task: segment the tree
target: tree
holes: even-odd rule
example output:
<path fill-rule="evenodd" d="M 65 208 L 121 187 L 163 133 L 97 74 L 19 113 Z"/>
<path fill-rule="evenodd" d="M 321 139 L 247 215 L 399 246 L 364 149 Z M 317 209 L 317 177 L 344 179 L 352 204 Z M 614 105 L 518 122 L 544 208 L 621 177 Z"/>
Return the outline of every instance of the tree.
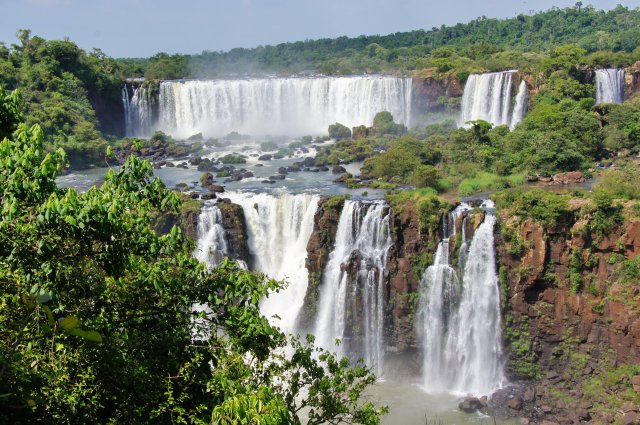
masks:
<path fill-rule="evenodd" d="M 337 123 L 329 125 L 328 129 L 329 137 L 338 140 L 351 137 L 351 130 L 347 127 L 340 123 L 335 122 Z"/>
<path fill-rule="evenodd" d="M 66 154 L 60 149 L 45 154 L 41 127 L 15 123 L 15 114 L 1 114 L 0 129 L 16 129 L 0 142 L 0 309 L 0 410 L 6 423 L 222 423 L 299 424 L 301 408 L 308 408 L 315 422 L 377 424 L 384 410 L 360 399 L 364 388 L 376 379 L 361 363 L 354 366 L 306 342 L 292 341 L 292 355 L 282 354 L 288 339 L 259 313 L 259 301 L 283 284 L 243 270 L 229 261 L 210 271 L 191 256 L 193 245 L 176 226 L 163 237 L 151 230 L 150 212 L 179 209 L 179 199 L 154 177 L 150 163 L 131 156 L 118 171 L 109 170 L 102 185 L 84 193 L 56 187 L 55 178 L 65 165 Z M 17 94 L 0 97 L 0 111 L 13 110 Z M 196 304 L 208 305 L 207 312 L 191 307 Z"/>

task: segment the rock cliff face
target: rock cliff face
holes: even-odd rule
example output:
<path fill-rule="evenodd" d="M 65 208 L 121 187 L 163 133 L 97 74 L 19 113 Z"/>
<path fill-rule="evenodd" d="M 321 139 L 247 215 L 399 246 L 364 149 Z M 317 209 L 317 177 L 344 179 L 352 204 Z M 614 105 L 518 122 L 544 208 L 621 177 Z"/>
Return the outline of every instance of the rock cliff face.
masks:
<path fill-rule="evenodd" d="M 221 212 L 222 218 L 222 224 L 225 229 L 230 253 L 230 259 L 235 260 L 242 260 L 251 266 L 250 262 L 251 256 L 248 248 L 246 228 L 244 213 L 242 207 L 239 205 L 223 200 L 217 204 Z"/>
<path fill-rule="evenodd" d="M 640 371 L 626 366 L 640 363 L 640 286 L 636 258 L 640 250 L 640 218 L 634 218 L 634 212 L 625 210 L 625 221 L 612 232 L 599 238 L 587 229 L 590 218 L 580 218 L 576 211 L 589 201 L 572 200 L 573 211 L 562 218 L 555 227 L 547 227 L 530 219 L 523 221 L 502 212 L 502 230 L 497 239 L 501 268 L 501 282 L 509 331 L 505 332 L 510 353 L 509 370 L 514 378 L 529 374 L 540 378 L 537 399 L 547 416 L 554 415 L 559 422 L 573 422 L 591 419 L 610 422 L 617 406 L 610 398 L 612 393 L 622 400 L 630 387 L 630 380 Z M 619 382 L 605 383 L 604 376 L 619 376 Z M 580 407 L 579 412 L 567 406 Z M 586 413 L 582 418 L 575 415 Z"/>
<path fill-rule="evenodd" d="M 324 268 L 325 268 L 330 253 L 333 249 L 340 216 L 346 198 L 338 196 L 327 198 L 322 198 L 319 202 L 314 219 L 314 228 L 307 246 L 307 255 L 306 266 L 309 273 L 309 281 L 303 307 L 298 318 L 298 325 L 300 329 L 307 331 L 312 330 L 317 311 L 319 296 L 319 287 L 322 281 Z"/>
<path fill-rule="evenodd" d="M 444 105 L 438 102 L 439 98 L 444 97 L 454 98 L 463 96 L 464 87 L 455 77 L 451 76 L 444 79 L 437 79 L 432 76 L 428 69 L 413 77 L 412 90 L 413 90 L 412 97 L 412 110 L 418 114 L 422 114 L 426 112 L 435 112 L 444 110 Z"/>

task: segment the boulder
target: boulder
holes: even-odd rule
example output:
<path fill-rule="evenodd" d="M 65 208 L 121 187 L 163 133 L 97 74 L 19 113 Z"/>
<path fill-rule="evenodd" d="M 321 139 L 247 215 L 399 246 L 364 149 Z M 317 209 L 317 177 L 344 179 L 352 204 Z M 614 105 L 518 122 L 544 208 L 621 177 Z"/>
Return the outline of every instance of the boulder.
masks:
<path fill-rule="evenodd" d="M 179 183 L 175 185 L 175 190 L 182 192 L 186 191 L 189 189 L 189 185 L 185 183 Z"/>
<path fill-rule="evenodd" d="M 278 173 L 284 175 L 286 175 L 288 172 L 288 168 L 286 167 L 279 167 L 278 169 Z"/>
<path fill-rule="evenodd" d="M 637 413 L 633 412 L 628 412 L 623 415 L 623 416 L 621 420 L 621 424 L 624 425 L 637 425 L 639 422 L 640 418 L 639 418 Z"/>
<path fill-rule="evenodd" d="M 225 190 L 223 186 L 213 184 L 207 187 L 209 190 L 210 191 L 216 193 L 223 193 Z"/>
<path fill-rule="evenodd" d="M 335 174 L 341 174 L 346 172 L 346 170 L 343 166 L 339 165 L 334 165 L 332 168 L 332 173 Z"/>
<path fill-rule="evenodd" d="M 460 402 L 458 406 L 461 411 L 468 413 L 472 413 L 482 408 L 482 404 L 478 398 L 474 397 L 467 397 L 461 402 Z"/>
<path fill-rule="evenodd" d="M 507 404 L 510 409 L 517 410 L 521 410 L 523 405 L 523 400 L 519 397 L 517 396 L 510 399 Z"/>
<path fill-rule="evenodd" d="M 283 180 L 285 179 L 285 175 L 281 174 L 277 174 L 279 175 L 273 175 L 269 177 L 269 180 L 274 181 L 279 180 Z"/>
<path fill-rule="evenodd" d="M 271 160 L 273 156 L 270 154 L 264 154 L 260 156 L 259 155 L 258 160 L 265 161 L 269 161 Z"/>

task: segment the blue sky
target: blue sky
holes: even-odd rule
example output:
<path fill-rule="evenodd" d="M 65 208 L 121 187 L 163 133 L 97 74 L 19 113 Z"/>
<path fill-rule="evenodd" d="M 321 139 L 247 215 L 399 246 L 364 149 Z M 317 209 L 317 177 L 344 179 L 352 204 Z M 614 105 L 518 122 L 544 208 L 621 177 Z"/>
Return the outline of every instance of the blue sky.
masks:
<path fill-rule="evenodd" d="M 16 31 L 21 28 L 31 29 L 35 34 L 51 40 L 68 37 L 86 49 L 97 47 L 113 57 L 144 57 L 161 51 L 169 53 L 198 53 L 204 50 L 227 50 L 234 47 L 254 47 L 258 45 L 327 37 L 384 34 L 465 22 L 483 15 L 489 17 L 512 17 L 520 13 L 574 5 L 577 0 L 494 0 L 490 2 L 475 0 L 436 1 L 432 0 L 156 0 L 0 0 L 0 41 L 14 44 Z M 609 9 L 621 4 L 631 8 L 640 7 L 640 0 L 582 0 L 586 4 L 591 4 L 600 9 Z"/>

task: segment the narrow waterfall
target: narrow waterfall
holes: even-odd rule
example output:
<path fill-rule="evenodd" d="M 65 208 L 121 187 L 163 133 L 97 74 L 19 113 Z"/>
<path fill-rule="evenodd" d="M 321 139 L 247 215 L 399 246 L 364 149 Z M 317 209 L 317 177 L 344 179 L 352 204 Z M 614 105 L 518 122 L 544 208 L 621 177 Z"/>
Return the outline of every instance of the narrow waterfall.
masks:
<path fill-rule="evenodd" d="M 521 82 L 515 97 L 516 107 L 512 110 L 513 96 L 513 84 L 518 71 L 505 71 L 482 74 L 473 74 L 469 76 L 464 88 L 461 110 L 460 126 L 464 126 L 466 122 L 476 120 L 484 120 L 496 125 L 508 125 L 513 128 L 523 117 L 526 112 L 526 101 L 528 96 L 526 83 Z"/>
<path fill-rule="evenodd" d="M 153 132 L 154 128 L 151 94 L 149 90 L 142 85 L 131 85 L 130 88 L 126 83 L 122 89 L 122 98 L 125 116 L 125 129 L 127 137 L 144 137 L 148 136 Z M 131 90 L 132 94 L 128 94 Z"/>
<path fill-rule="evenodd" d="M 596 88 L 596 103 L 621 103 L 624 101 L 625 71 L 622 69 L 597 69 L 595 74 Z"/>
<path fill-rule="evenodd" d="M 325 348 L 353 358 L 363 357 L 366 363 L 374 369 L 379 377 L 383 375 L 384 355 L 384 340 L 383 336 L 385 291 L 384 284 L 388 252 L 392 244 L 390 233 L 388 207 L 382 202 L 366 202 L 346 201 L 339 220 L 334 250 L 330 254 L 321 285 L 317 319 L 314 333 L 318 344 Z M 341 339 L 341 343 L 336 346 L 336 339 Z"/>
<path fill-rule="evenodd" d="M 207 205 L 202 209 L 198 219 L 197 231 L 198 233 L 197 246 L 194 255 L 200 262 L 203 262 L 210 267 L 214 267 L 222 261 L 225 257 L 229 255 L 229 249 L 225 231 L 222 222 L 222 217 L 220 209 L 215 205 Z"/>
<path fill-rule="evenodd" d="M 144 91 L 139 90 L 129 99 L 122 95 L 131 124 L 127 131 L 128 135 L 148 134 L 154 130 L 161 130 L 179 139 L 201 132 L 208 136 L 221 137 L 232 131 L 248 134 L 279 134 L 288 135 L 325 134 L 329 124 L 339 122 L 349 127 L 357 125 L 371 125 L 375 114 L 382 111 L 390 111 L 397 122 L 409 125 L 411 107 L 412 79 L 387 76 L 356 76 L 352 77 L 285 78 L 222 80 L 166 81 L 160 84 L 158 99 L 158 122 L 148 123 L 146 117 L 151 117 L 150 102 L 144 100 Z"/>
<path fill-rule="evenodd" d="M 514 110 L 511 118 L 510 129 L 513 129 L 519 123 L 523 120 L 527 112 L 528 105 L 529 99 L 529 94 L 528 89 L 524 80 L 523 79 L 520 83 L 516 97 Z"/>
<path fill-rule="evenodd" d="M 443 238 L 437 249 L 433 265 L 429 266 L 423 275 L 418 317 L 416 321 L 417 331 L 423 347 L 423 386 L 427 391 L 485 395 L 500 387 L 504 382 L 502 351 L 499 284 L 495 263 L 493 231 L 495 220 L 488 205 L 484 221 L 476 230 L 467 250 L 467 244 L 463 220 L 460 256 L 460 264 L 463 268 L 461 278 L 449 259 L 450 238 L 455 236 L 455 222 L 471 208 L 463 203 L 451 214 L 443 219 Z"/>
<path fill-rule="evenodd" d="M 260 304 L 262 313 L 285 332 L 294 332 L 296 328 L 296 320 L 303 303 L 308 283 L 308 272 L 305 266 L 307 254 L 307 245 L 313 229 L 315 214 L 319 199 L 318 195 L 305 194 L 295 195 L 283 193 L 277 195 L 230 192 L 224 195 L 233 202 L 242 206 L 247 228 L 249 248 L 253 256 L 253 268 L 273 279 L 286 280 L 288 286 L 279 292 L 272 294 Z M 274 319 L 275 314 L 281 319 Z"/>

